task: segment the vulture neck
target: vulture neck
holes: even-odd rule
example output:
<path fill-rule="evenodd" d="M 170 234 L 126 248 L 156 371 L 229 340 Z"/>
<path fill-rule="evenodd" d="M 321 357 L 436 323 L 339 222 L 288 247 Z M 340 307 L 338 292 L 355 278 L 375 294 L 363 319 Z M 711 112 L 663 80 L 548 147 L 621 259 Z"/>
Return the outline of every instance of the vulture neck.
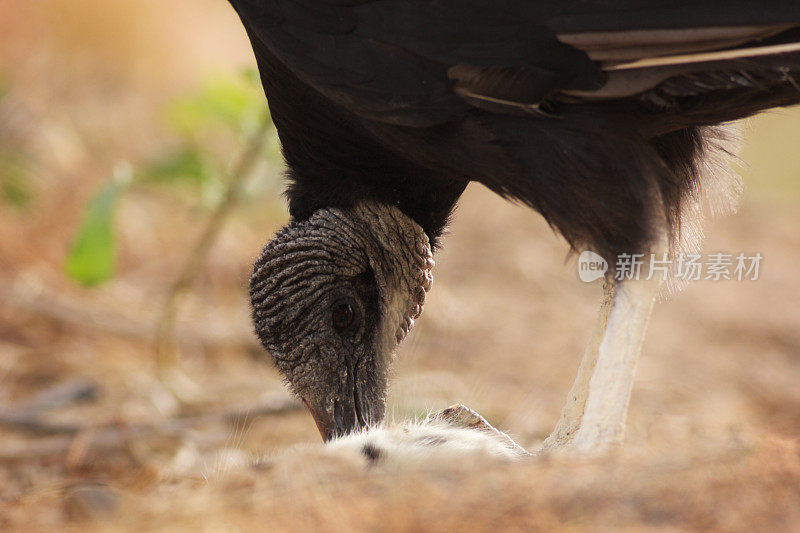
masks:
<path fill-rule="evenodd" d="M 362 244 L 375 280 L 382 305 L 383 326 L 376 341 L 383 346 L 382 352 L 391 353 L 396 345 L 400 343 L 413 327 L 415 320 L 421 315 L 426 296 L 432 285 L 432 270 L 434 263 L 430 242 L 422 227 L 395 207 L 378 202 L 361 202 L 349 211 L 350 217 L 362 224 L 361 231 L 367 235 Z"/>

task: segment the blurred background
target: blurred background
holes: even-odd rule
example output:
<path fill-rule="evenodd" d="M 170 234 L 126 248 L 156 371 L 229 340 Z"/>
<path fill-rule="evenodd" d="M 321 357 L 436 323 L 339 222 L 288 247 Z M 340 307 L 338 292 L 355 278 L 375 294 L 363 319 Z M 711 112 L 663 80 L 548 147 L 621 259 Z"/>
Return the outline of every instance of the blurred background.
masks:
<path fill-rule="evenodd" d="M 26 522 L 30 503 L 77 484 L 100 482 L 131 490 L 163 475 L 203 475 L 251 453 L 270 455 L 296 443 L 316 443 L 319 438 L 312 419 L 289 397 L 251 332 L 246 287 L 252 261 L 271 234 L 286 222 L 279 149 L 266 110 L 251 51 L 238 19 L 225 0 L 6 0 L 0 3 L 0 501 L 7 513 L 0 526 Z M 630 414 L 629 443 L 656 455 L 681 446 L 723 448 L 768 435 L 791 439 L 800 436 L 800 122 L 799 110 L 779 110 L 746 122 L 742 170 L 747 190 L 739 214 L 707 223 L 705 251 L 764 255 L 758 281 L 697 281 L 656 308 L 641 361 Z M 553 429 L 594 322 L 601 287 L 580 282 L 565 244 L 531 211 L 511 205 L 473 184 L 463 198 L 435 270 L 435 283 L 422 320 L 400 350 L 391 388 L 390 416 L 401 420 L 458 402 L 471 406 L 524 445 L 534 446 Z M 57 526 L 82 507 L 68 504 L 39 508 L 36 521 Z"/>

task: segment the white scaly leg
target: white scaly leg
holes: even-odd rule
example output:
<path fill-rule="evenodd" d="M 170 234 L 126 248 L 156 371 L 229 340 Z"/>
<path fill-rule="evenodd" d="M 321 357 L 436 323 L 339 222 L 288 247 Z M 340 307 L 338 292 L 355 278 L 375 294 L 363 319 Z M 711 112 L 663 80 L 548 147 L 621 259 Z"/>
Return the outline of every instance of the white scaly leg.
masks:
<path fill-rule="evenodd" d="M 595 368 L 589 384 L 588 396 L 580 426 L 575 435 L 572 445 L 575 449 L 585 451 L 599 451 L 614 445 L 621 444 L 624 438 L 626 418 L 638 361 L 652 309 L 661 285 L 660 276 L 650 280 L 630 280 L 617 284 L 604 336 L 599 346 Z"/>
<path fill-rule="evenodd" d="M 571 442 L 580 427 L 589 393 L 590 381 L 595 370 L 599 349 L 606 329 L 614 293 L 615 284 L 606 282 L 604 286 L 604 293 L 594 331 L 583 355 L 577 375 L 568 395 L 559 420 L 554 430 L 544 442 L 543 449 L 549 449 L 563 446 Z"/>
<path fill-rule="evenodd" d="M 621 444 L 624 437 L 627 414 L 637 364 L 653 305 L 662 284 L 661 276 L 657 275 L 646 281 L 650 263 L 644 262 L 641 279 L 605 284 L 602 303 L 593 335 L 586 349 L 577 375 L 555 430 L 544 442 L 543 450 L 555 448 L 571 448 L 583 451 L 599 451 L 614 445 Z M 665 249 L 665 243 L 660 248 Z"/>

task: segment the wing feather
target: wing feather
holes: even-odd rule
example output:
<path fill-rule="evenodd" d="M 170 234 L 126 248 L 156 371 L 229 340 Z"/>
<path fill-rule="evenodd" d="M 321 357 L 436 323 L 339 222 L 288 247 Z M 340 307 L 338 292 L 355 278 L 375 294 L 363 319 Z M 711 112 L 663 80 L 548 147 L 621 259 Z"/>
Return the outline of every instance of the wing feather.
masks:
<path fill-rule="evenodd" d="M 299 78 L 338 105 L 363 118 L 400 126 L 425 127 L 459 119 L 472 107 L 503 113 L 517 114 L 538 108 L 544 102 L 564 93 L 572 97 L 613 98 L 650 88 L 670 76 L 686 72 L 686 66 L 709 60 L 707 54 L 752 47 L 800 24 L 800 5 L 796 0 L 763 2 L 724 0 L 618 0 L 567 1 L 561 0 L 441 0 L 434 2 L 423 0 L 230 0 L 248 29 L 248 33 Z M 643 70 L 635 75 L 614 71 Z"/>

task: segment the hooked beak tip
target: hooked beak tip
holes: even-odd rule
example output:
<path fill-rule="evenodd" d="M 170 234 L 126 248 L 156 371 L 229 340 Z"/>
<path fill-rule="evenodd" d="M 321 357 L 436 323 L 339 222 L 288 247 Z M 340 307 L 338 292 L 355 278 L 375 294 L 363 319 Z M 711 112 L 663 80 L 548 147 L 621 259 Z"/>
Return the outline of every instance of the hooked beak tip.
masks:
<path fill-rule="evenodd" d="M 333 403 L 332 414 L 323 409 L 317 408 L 313 401 L 310 402 L 302 398 L 303 403 L 306 405 L 316 424 L 323 441 L 328 442 L 334 438 L 344 436 L 367 428 L 369 425 L 361 413 L 361 410 L 354 405 L 349 405 L 335 399 Z"/>
<path fill-rule="evenodd" d="M 308 409 L 314 420 L 318 430 L 324 442 L 330 441 L 333 437 L 333 428 L 327 423 L 325 419 L 316 412 L 311 406 L 307 400 L 302 399 L 302 401 Z"/>

